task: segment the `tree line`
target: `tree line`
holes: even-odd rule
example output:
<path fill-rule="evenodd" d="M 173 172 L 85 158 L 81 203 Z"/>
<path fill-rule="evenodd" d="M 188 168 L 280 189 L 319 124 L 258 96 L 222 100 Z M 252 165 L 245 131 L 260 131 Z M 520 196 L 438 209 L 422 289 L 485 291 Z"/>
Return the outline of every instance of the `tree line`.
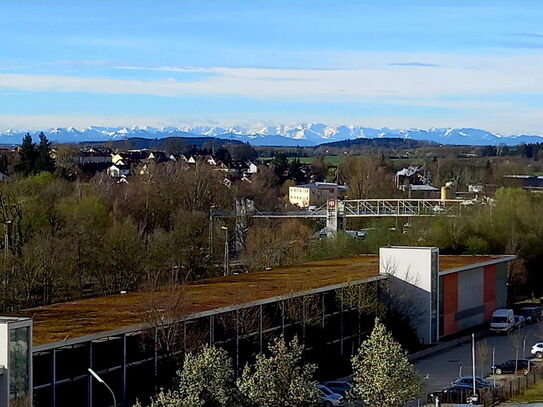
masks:
<path fill-rule="evenodd" d="M 61 164 L 55 162 L 51 145 L 44 135 L 36 145 L 26 136 L 14 165 L 22 171 L 0 185 L 0 220 L 5 237 L 1 243 L 0 270 L 2 277 L 0 307 L 5 311 L 96 295 L 111 294 L 126 290 L 154 289 L 165 283 L 188 281 L 222 274 L 225 232 L 219 227 L 226 226 L 235 231 L 233 220 L 210 221 L 210 208 L 233 212 L 235 197 L 251 196 L 258 208 L 264 210 L 293 210 L 288 202 L 288 186 L 293 185 L 300 163 L 278 155 L 270 164 L 262 164 L 251 180 L 225 185 L 223 173 L 204 163 L 192 165 L 175 161 L 150 167 L 148 174 L 130 177 L 129 182 L 120 184 L 101 173 L 86 182 L 66 179 Z M 515 267 L 513 286 L 526 293 L 529 286 L 536 296 L 542 278 L 536 267 L 543 257 L 537 242 L 543 237 L 541 196 L 518 189 L 503 189 L 486 205 L 466 210 L 461 218 L 412 220 L 407 227 L 393 220 L 349 221 L 349 228 L 369 228 L 366 240 L 355 239 L 341 233 L 334 239 L 320 240 L 314 238 L 321 226 L 315 222 L 292 220 L 267 221 L 260 219 L 249 220 L 245 246 L 240 255 L 251 271 L 316 259 L 328 258 L 360 253 L 375 253 L 382 244 L 406 244 L 440 246 L 443 253 L 474 253 L 515 254 L 520 258 Z M 381 156 L 348 156 L 332 174 L 349 186 L 348 198 L 378 198 L 403 196 L 394 185 L 394 173 L 399 164 Z M 424 163 L 435 181 L 440 183 L 453 179 L 461 186 L 479 180 L 497 183 L 507 174 L 526 169 L 524 164 L 515 162 L 479 160 L 460 161 L 452 157 Z M 313 179 L 324 179 L 331 169 L 320 156 L 309 166 Z"/>

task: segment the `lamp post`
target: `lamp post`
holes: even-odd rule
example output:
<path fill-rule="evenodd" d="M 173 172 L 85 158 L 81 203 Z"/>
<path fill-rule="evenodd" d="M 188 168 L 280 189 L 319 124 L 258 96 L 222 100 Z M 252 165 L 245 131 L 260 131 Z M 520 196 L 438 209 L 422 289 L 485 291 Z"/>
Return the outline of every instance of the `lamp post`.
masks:
<path fill-rule="evenodd" d="M 211 256 L 213 252 L 213 212 L 215 208 L 215 205 L 211 205 L 209 211 L 209 226 L 208 235 L 209 243 L 208 241 L 209 247 L 209 255 L 211 258 Z"/>
<path fill-rule="evenodd" d="M 472 371 L 473 389 L 473 393 L 471 401 L 476 402 L 478 398 L 476 390 L 476 377 L 475 362 L 476 364 L 475 357 L 475 335 L 476 334 L 472 333 Z"/>
<path fill-rule="evenodd" d="M 116 399 L 113 391 L 101 377 L 95 372 L 90 368 L 88 368 L 89 373 L 100 383 L 104 385 L 110 392 L 112 396 L 113 400 L 113 406 L 116 407 L 117 405 Z"/>
<path fill-rule="evenodd" d="M 9 237 L 8 228 L 10 223 L 11 225 L 12 221 L 11 220 L 7 220 L 5 221 L 4 222 L 5 229 L 4 242 L 4 249 L 5 249 L 4 253 L 4 257 L 7 258 L 8 257 L 9 249 Z"/>
<path fill-rule="evenodd" d="M 229 274 L 229 257 L 228 236 L 228 227 L 224 226 L 221 226 L 221 229 L 225 231 L 225 235 L 224 254 L 224 274 L 225 276 Z"/>
<path fill-rule="evenodd" d="M 493 347 L 492 350 L 492 368 L 493 382 L 493 386 L 496 387 L 495 367 L 495 347 Z"/>
<path fill-rule="evenodd" d="M 429 379 L 430 378 L 429 373 L 426 373 L 425 377 L 423 378 L 424 380 L 425 381 Z M 417 398 L 417 407 L 420 407 L 420 398 Z"/>

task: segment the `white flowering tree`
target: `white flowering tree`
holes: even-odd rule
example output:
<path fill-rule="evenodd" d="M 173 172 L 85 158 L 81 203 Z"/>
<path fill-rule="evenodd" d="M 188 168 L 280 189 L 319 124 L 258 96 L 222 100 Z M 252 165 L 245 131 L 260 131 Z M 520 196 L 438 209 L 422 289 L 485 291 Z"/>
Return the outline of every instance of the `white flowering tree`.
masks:
<path fill-rule="evenodd" d="M 152 402 L 150 407 L 233 407 L 238 405 L 238 400 L 234 372 L 231 360 L 226 351 L 220 348 L 205 346 L 198 354 L 187 354 L 182 370 L 178 373 L 179 377 L 179 387 L 169 392 L 161 392 Z"/>
<path fill-rule="evenodd" d="M 246 366 L 237 382 L 240 392 L 249 406 L 254 407 L 298 407 L 313 406 L 320 401 L 320 393 L 317 387 L 317 383 L 313 378 L 316 368 L 315 364 L 304 364 L 303 359 L 303 347 L 296 338 L 288 344 L 280 336 L 270 347 L 270 357 L 259 354 L 253 367 Z"/>
<path fill-rule="evenodd" d="M 374 328 L 369 338 L 362 343 L 356 355 L 352 357 L 353 375 L 353 387 L 348 396 L 350 400 L 362 403 L 367 406 L 392 407 L 400 407 L 421 394 L 422 390 L 421 380 L 413 366 L 408 360 L 406 351 L 394 339 L 377 317 Z"/>

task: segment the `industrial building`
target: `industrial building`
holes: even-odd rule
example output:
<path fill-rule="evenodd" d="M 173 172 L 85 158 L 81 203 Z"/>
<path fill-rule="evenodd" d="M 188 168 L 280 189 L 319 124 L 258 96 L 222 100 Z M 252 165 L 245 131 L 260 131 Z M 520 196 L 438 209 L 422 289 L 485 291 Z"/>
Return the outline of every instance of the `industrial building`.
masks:
<path fill-rule="evenodd" d="M 421 341 L 429 343 L 485 321 L 493 310 L 507 301 L 506 284 L 508 265 L 513 256 L 440 256 L 436 248 L 396 248 L 382 248 L 379 255 L 366 255 L 308 263 L 261 272 L 211 279 L 152 293 L 130 293 L 39 307 L 18 313 L 19 317 L 0 320 L 0 332 L 6 339 L 1 341 L 0 364 L 6 366 L 0 377 L 0 407 L 45 406 L 78 406 L 99 407 L 111 405 L 111 399 L 105 388 L 93 380 L 86 369 L 93 368 L 113 387 L 119 406 L 131 406 L 137 398 L 144 399 L 171 381 L 184 353 L 198 349 L 204 342 L 228 349 L 237 372 L 275 337 L 283 333 L 288 338 L 298 335 L 306 347 L 308 358 L 318 362 L 321 367 L 345 364 L 372 327 L 372 318 L 359 314 L 355 305 L 345 300 L 345 290 L 354 290 L 371 285 L 389 292 L 400 301 L 409 300 L 419 315 L 416 328 Z M 11 330 L 26 327 L 28 359 L 21 356 L 22 333 L 10 335 Z M 10 352 L 19 352 L 15 366 L 9 356 Z M 21 384 L 18 388 L 14 383 L 26 383 L 26 393 Z"/>
<path fill-rule="evenodd" d="M 438 248 L 418 247 L 387 247 L 380 249 L 379 259 L 380 263 L 380 274 L 388 276 L 389 288 L 397 300 L 407 305 L 418 318 L 414 321 L 419 340 L 423 343 L 433 343 L 446 336 L 489 322 L 494 309 L 507 307 L 507 288 L 509 264 L 516 256 L 439 256 Z"/>

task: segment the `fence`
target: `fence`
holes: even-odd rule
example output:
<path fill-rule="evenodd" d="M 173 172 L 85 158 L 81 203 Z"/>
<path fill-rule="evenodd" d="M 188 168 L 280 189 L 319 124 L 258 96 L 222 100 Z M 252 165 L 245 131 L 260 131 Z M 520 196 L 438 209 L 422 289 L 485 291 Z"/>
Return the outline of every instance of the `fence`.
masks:
<path fill-rule="evenodd" d="M 532 365 L 529 372 L 525 374 L 513 375 L 507 377 L 500 387 L 483 389 L 477 391 L 479 398 L 478 405 L 486 407 L 493 406 L 502 401 L 508 400 L 523 393 L 529 387 L 533 385 L 543 378 L 543 367 L 540 365 Z M 462 402 L 467 403 L 473 392 L 467 387 L 466 391 L 459 395 L 454 396 L 453 394 L 444 397 L 438 405 L 442 407 L 449 406 L 459 406 L 458 402 Z M 428 403 L 427 406 L 435 406 L 435 403 Z M 463 400 L 455 400 L 460 397 Z"/>
<path fill-rule="evenodd" d="M 482 392 L 481 399 L 485 407 L 495 404 L 497 401 L 508 400 L 523 393 L 528 387 L 533 385 L 539 380 L 543 379 L 543 367 L 540 365 L 532 365 L 529 371 L 524 375 L 518 375 L 509 377 L 503 384 L 502 386 L 493 391 L 493 390 Z"/>

